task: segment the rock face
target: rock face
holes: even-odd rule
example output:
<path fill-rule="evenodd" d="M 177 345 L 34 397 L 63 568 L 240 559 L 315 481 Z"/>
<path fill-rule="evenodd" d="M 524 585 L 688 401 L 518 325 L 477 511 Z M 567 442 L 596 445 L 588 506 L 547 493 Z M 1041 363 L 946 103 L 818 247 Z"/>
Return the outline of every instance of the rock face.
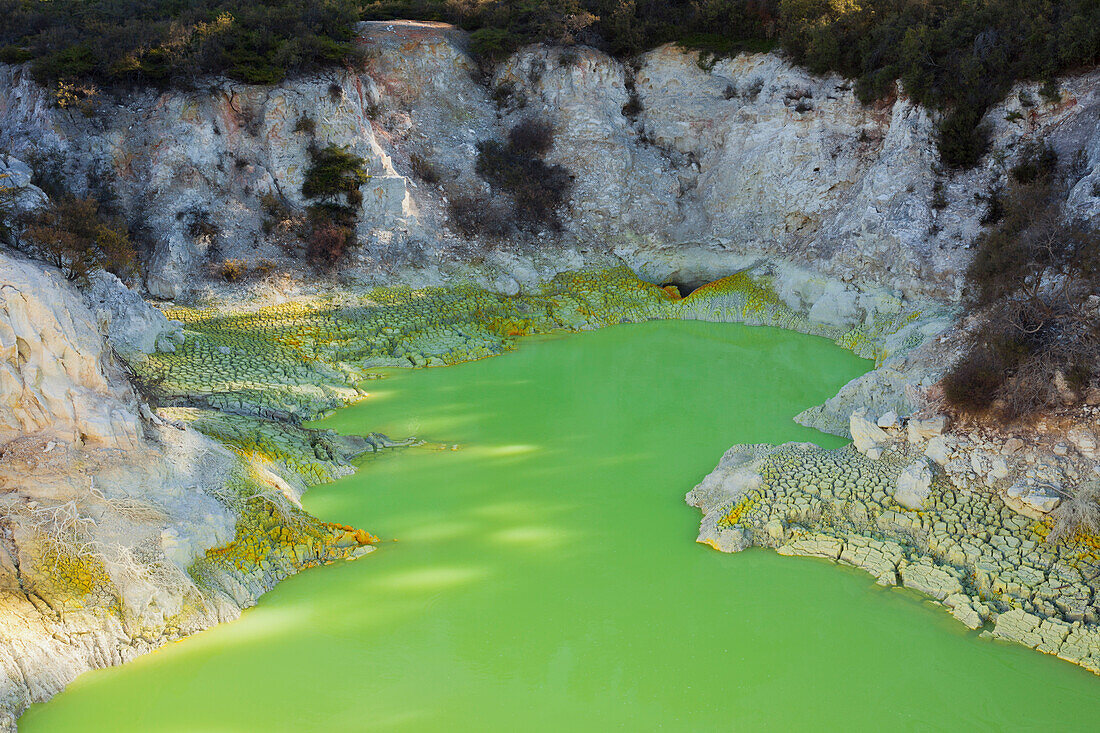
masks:
<path fill-rule="evenodd" d="M 77 292 L 56 273 L 31 263 L 0 255 L 0 441 L 45 430 L 53 431 L 64 441 L 124 449 L 134 448 L 142 442 L 137 400 L 106 351 L 94 319 Z"/>
<path fill-rule="evenodd" d="M 84 294 L 111 346 L 123 357 L 137 357 L 160 351 L 172 351 L 183 342 L 182 323 L 168 320 L 160 310 L 150 305 L 136 292 L 130 289 L 113 274 L 103 271 L 91 273 L 89 286 Z"/>
<path fill-rule="evenodd" d="M 1047 137 L 1066 158 L 1084 149 L 1087 171 L 1068 196 L 1075 216 L 1095 220 L 1100 213 L 1097 179 L 1100 139 L 1094 119 L 1100 97 L 1096 74 L 1067 79 L 1058 103 L 1024 110 L 1023 122 L 1004 119 L 1021 108 L 1017 94 L 989 113 L 997 154 L 973 171 L 940 180 L 934 172 L 933 119 L 905 97 L 865 108 L 842 78 L 813 76 L 770 54 L 746 55 L 701 65 L 697 55 L 668 45 L 641 56 L 635 69 L 592 49 L 526 48 L 502 64 L 488 84 L 480 83 L 463 33 L 441 23 L 381 22 L 360 25 L 364 66 L 260 88 L 213 79 L 191 92 L 137 93 L 103 105 L 93 120 L 54 108 L 24 67 L 0 66 L 0 148 L 56 165 L 79 187 L 89 180 L 112 191 L 133 222 L 145 225 L 156 241 L 146 286 L 157 297 L 177 297 L 189 290 L 209 259 L 284 257 L 275 234 L 264 234 L 264 195 L 271 194 L 295 212 L 305 204 L 300 192 L 311 144 L 343 146 L 366 159 L 371 179 L 364 185 L 359 234 L 366 246 L 345 275 L 366 279 L 434 282 L 466 270 L 505 291 L 590 262 L 619 257 L 648 279 L 698 285 L 750 266 L 761 258 L 800 264 L 839 281 L 871 283 L 905 296 L 952 297 L 985 208 L 978 195 L 1004 182 L 1005 168 L 1025 141 Z M 503 138 L 510 126 L 536 115 L 550 119 L 557 135 L 548 160 L 568 166 L 576 180 L 563 232 L 511 238 L 507 244 L 465 240 L 449 229 L 448 200 L 488 190 L 475 171 L 477 141 Z M 786 295 L 804 300 L 819 321 L 850 322 L 866 310 L 850 292 L 828 293 L 829 285 L 810 283 L 807 290 Z M 470 265 L 470 247 L 487 254 L 482 265 Z M 412 171 L 432 169 L 431 184 Z"/>
<path fill-rule="evenodd" d="M 26 163 L 9 155 L 3 154 L 0 158 L 0 217 L 11 215 L 16 216 L 31 212 L 47 203 L 47 195 L 31 183 L 33 171 Z M 6 223 L 0 220 L 0 225 Z"/>

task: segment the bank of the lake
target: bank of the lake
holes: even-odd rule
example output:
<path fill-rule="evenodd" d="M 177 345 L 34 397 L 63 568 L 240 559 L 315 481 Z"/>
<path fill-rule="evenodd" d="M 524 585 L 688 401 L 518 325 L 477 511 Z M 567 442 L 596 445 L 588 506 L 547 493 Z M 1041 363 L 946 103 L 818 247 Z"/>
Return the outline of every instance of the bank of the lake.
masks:
<path fill-rule="evenodd" d="M 878 588 L 868 575 L 811 559 L 788 559 L 760 550 L 729 558 L 693 542 L 698 514 L 681 500 L 731 443 L 811 440 L 832 447 L 843 442 L 791 423 L 790 416 L 828 396 L 869 365 L 821 338 L 740 325 L 663 321 L 527 342 L 513 353 L 444 369 L 396 370 L 367 386 L 371 397 L 324 423 L 345 433 L 379 430 L 396 437 L 413 434 L 437 443 L 376 458 L 357 474 L 306 494 L 305 507 L 322 518 L 370 528 L 388 541 L 367 561 L 325 567 L 285 581 L 242 618 L 119 668 L 88 674 L 49 704 L 35 706 L 20 722 L 23 730 L 439 730 L 662 729 L 1019 728 L 1086 729 L 1100 714 L 1097 679 L 1083 670 L 1019 647 L 982 641 L 910 591 Z"/>

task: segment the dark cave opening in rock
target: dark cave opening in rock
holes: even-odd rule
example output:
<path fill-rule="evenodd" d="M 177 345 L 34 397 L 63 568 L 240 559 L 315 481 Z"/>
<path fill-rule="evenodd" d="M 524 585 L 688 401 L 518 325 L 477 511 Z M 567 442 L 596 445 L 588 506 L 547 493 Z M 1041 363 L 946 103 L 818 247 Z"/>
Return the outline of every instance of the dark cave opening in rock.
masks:
<path fill-rule="evenodd" d="M 679 279 L 667 280 L 661 283 L 661 288 L 666 288 L 670 286 L 676 287 L 681 298 L 685 298 L 696 290 L 712 281 L 700 278 L 681 278 Z"/>

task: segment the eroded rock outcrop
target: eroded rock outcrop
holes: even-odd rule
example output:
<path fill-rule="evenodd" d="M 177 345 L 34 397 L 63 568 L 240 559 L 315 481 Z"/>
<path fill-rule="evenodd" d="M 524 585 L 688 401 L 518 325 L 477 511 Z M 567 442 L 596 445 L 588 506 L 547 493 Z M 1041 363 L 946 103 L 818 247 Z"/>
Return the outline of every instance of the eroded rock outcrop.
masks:
<path fill-rule="evenodd" d="M 317 521 L 302 512 L 296 501 L 301 492 L 284 477 L 297 478 L 292 466 L 266 466 L 259 449 L 248 458 L 183 425 L 156 417 L 134 392 L 80 293 L 54 269 L 0 253 L 0 724 L 12 725 L 16 714 L 32 702 L 49 698 L 85 670 L 124 662 L 167 641 L 235 617 L 278 580 L 302 568 L 367 552 L 374 538 L 364 532 Z M 147 318 L 156 340 L 167 320 Z M 113 305 L 124 320 L 124 300 Z"/>
<path fill-rule="evenodd" d="M 137 400 L 114 361 L 109 357 L 92 315 L 84 305 L 78 292 L 55 271 L 29 262 L 3 256 L 0 260 L 0 440 L 10 440 L 16 436 L 51 431 L 64 441 L 126 450 L 141 445 L 141 431 Z"/>

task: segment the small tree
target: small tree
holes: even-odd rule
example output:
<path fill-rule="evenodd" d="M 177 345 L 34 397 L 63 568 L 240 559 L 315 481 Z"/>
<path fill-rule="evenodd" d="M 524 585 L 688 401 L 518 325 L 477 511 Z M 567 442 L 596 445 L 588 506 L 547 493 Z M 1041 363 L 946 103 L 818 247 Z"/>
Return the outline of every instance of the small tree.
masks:
<path fill-rule="evenodd" d="M 323 149 L 310 149 L 311 165 L 306 173 L 302 189 L 304 197 L 318 201 L 309 208 L 310 232 L 307 238 L 307 260 L 317 269 L 329 269 L 336 265 L 355 244 L 355 225 L 362 197 L 359 187 L 370 178 L 364 168 L 364 159 L 340 147 L 330 145 Z"/>
<path fill-rule="evenodd" d="M 70 280 L 86 280 L 88 275 L 96 269 L 103 269 L 124 278 L 137 271 L 137 257 L 124 220 L 104 214 L 97 199 L 65 196 L 44 211 L 32 217 L 26 231 L 27 241 L 42 258 L 61 269 Z"/>
<path fill-rule="evenodd" d="M 338 146 L 330 145 L 322 149 L 314 148 L 310 150 L 311 164 L 306 173 L 302 188 L 302 194 L 308 199 L 314 199 L 326 204 L 357 208 L 362 200 L 359 187 L 370 179 L 364 168 L 364 159 Z"/>

